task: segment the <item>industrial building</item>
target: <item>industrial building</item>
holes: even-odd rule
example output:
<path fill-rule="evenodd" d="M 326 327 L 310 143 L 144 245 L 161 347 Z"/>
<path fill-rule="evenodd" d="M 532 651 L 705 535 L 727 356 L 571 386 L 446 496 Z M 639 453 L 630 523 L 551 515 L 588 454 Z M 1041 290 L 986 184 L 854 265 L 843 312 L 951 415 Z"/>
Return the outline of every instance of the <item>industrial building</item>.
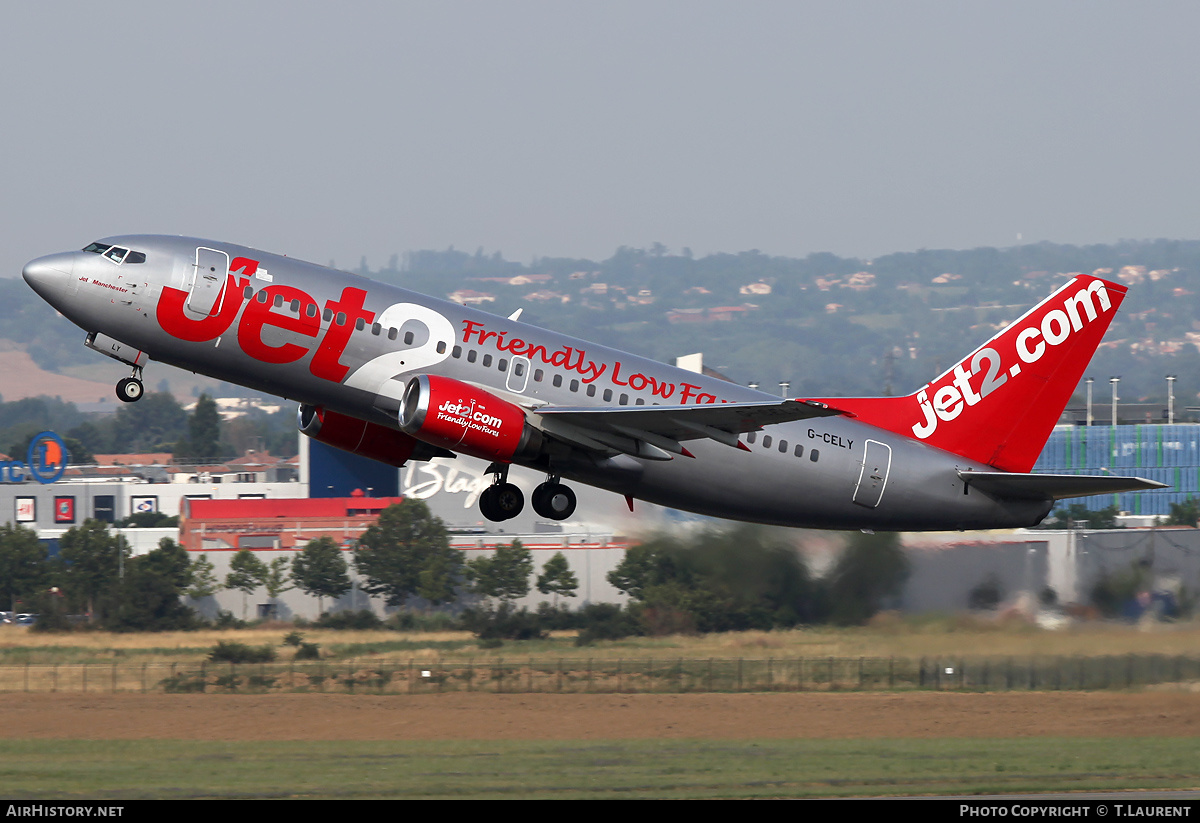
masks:
<path fill-rule="evenodd" d="M 410 463 L 398 471 L 301 438 L 301 457 L 292 463 L 254 453 L 218 466 L 175 466 L 166 455 L 125 456 L 94 467 L 71 467 L 47 484 L 15 469 L 0 478 L 0 518 L 35 529 L 53 553 L 59 536 L 89 517 L 112 523 L 142 511 L 182 516 L 179 528 L 121 530 L 136 554 L 152 550 L 163 536 L 178 540 L 193 556 L 205 555 L 222 581 L 237 550 L 250 549 L 264 562 L 292 556 L 310 540 L 327 535 L 348 551 L 385 506 L 404 498 L 422 499 L 449 526 L 452 546 L 473 558 L 517 539 L 534 553 L 535 573 L 560 550 L 580 581 L 579 594 L 569 605 L 626 600 L 606 579 L 633 540 L 652 530 L 689 528 L 716 521 L 639 502 L 631 514 L 620 496 L 580 486 L 578 515 L 565 523 L 541 521 L 529 508 L 516 519 L 497 524 L 482 518 L 475 502 L 491 479 L 483 462 L 469 458 Z M 1096 576 L 1142 563 L 1157 590 L 1200 591 L 1200 531 L 1139 529 L 1087 533 L 1026 530 L 1011 532 L 904 536 L 913 571 L 901 601 L 907 611 L 966 609 L 972 589 L 993 578 L 1007 598 L 1040 596 L 1050 589 L 1059 603 L 1083 602 Z M 1169 505 L 1200 494 L 1200 426 L 1190 425 L 1062 426 L 1052 434 L 1035 471 L 1134 474 L 1172 484 L 1173 489 L 1084 499 L 1091 509 L 1115 505 L 1147 524 L 1169 512 Z M 193 605 L 210 618 L 222 609 L 240 616 L 317 617 L 317 600 L 293 589 L 273 603 L 261 589 L 245 602 L 239 592 L 226 590 Z M 792 532 L 817 574 L 828 557 L 837 535 Z M 331 608 L 385 610 L 381 600 L 368 597 L 357 586 Z M 544 477 L 515 467 L 509 477 L 528 494 Z M 534 607 L 545 598 L 535 593 L 517 604 Z"/>

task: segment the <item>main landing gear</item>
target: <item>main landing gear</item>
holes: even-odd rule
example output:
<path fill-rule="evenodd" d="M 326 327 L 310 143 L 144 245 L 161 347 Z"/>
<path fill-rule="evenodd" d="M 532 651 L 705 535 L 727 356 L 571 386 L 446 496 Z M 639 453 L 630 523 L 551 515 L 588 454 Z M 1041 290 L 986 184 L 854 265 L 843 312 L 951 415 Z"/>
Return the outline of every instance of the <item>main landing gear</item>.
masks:
<path fill-rule="evenodd" d="M 121 379 L 116 385 L 116 394 L 119 399 L 124 402 L 134 402 L 140 399 L 144 394 L 144 386 L 141 379 L 143 370 L 139 367 L 135 367 L 132 376 Z"/>
<path fill-rule="evenodd" d="M 553 520 L 564 520 L 571 516 L 576 508 L 577 501 L 575 493 L 567 486 L 559 482 L 556 477 L 551 476 L 547 481 L 536 487 L 532 495 L 532 504 L 536 513 L 543 517 Z"/>
<path fill-rule="evenodd" d="M 492 463 L 487 470 L 494 475 L 494 482 L 480 495 L 479 502 L 480 512 L 489 520 L 499 522 L 513 518 L 520 514 L 524 505 L 524 495 L 518 487 L 507 480 L 508 464 Z M 576 496 L 570 488 L 560 483 L 557 476 L 551 475 L 546 482 L 536 487 L 532 496 L 532 505 L 538 516 L 557 521 L 564 520 L 572 515 L 576 508 L 577 501 Z"/>

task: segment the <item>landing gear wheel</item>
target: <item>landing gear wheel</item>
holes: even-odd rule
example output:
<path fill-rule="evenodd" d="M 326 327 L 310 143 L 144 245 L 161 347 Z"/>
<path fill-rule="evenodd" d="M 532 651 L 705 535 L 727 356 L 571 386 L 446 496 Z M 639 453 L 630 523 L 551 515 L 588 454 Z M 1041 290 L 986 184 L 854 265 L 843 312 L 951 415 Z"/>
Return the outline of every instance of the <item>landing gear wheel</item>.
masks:
<path fill-rule="evenodd" d="M 495 493 L 494 498 L 497 509 L 502 515 L 503 520 L 512 519 L 521 513 L 524 505 L 524 495 L 518 487 L 511 483 L 505 483 L 495 487 Z"/>
<path fill-rule="evenodd" d="M 140 399 L 144 393 L 144 387 L 141 381 L 133 377 L 128 377 L 120 380 L 116 386 L 116 394 L 119 399 L 124 402 L 134 402 Z"/>
<path fill-rule="evenodd" d="M 495 501 L 495 492 L 496 486 L 493 485 L 488 487 L 480 494 L 479 501 L 479 508 L 481 513 L 485 518 L 494 522 L 498 522 L 504 519 L 497 507 Z"/>
<path fill-rule="evenodd" d="M 575 510 L 577 502 L 576 495 L 568 486 L 555 482 L 546 482 L 535 488 L 532 497 L 532 504 L 534 509 L 540 516 L 557 521 L 565 520 L 571 516 Z"/>
<path fill-rule="evenodd" d="M 481 512 L 488 520 L 499 522 L 513 518 L 520 514 L 524 505 L 524 496 L 518 487 L 510 483 L 490 485 L 479 497 L 479 507 Z"/>

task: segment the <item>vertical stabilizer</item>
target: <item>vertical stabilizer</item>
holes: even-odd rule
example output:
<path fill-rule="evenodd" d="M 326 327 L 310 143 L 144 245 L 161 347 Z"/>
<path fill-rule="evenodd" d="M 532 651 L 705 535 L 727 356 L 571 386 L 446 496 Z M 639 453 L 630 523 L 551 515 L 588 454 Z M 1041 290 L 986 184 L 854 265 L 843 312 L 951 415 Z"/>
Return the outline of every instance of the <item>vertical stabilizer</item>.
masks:
<path fill-rule="evenodd" d="M 1028 472 L 1033 466 L 1128 290 L 1122 285 L 1080 274 L 950 369 L 912 395 L 896 398 L 834 398 L 821 400 L 872 425 L 913 438 L 974 461 L 1012 472 Z"/>

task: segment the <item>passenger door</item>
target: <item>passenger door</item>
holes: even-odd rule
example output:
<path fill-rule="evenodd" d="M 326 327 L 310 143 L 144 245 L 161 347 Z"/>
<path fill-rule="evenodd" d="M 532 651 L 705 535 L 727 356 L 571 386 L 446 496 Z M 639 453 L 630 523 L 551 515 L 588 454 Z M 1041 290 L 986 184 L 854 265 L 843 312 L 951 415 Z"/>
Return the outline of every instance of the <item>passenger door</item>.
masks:
<path fill-rule="evenodd" d="M 867 440 L 865 444 L 865 452 L 859 479 L 853 497 L 853 502 L 868 508 L 874 508 L 878 506 L 885 488 L 890 469 L 891 449 L 887 444 L 873 440 Z"/>
<path fill-rule="evenodd" d="M 199 246 L 196 250 L 196 258 L 187 307 L 193 311 L 207 316 L 219 313 L 220 308 L 218 301 L 222 295 L 227 276 L 230 260 L 226 252 Z"/>

